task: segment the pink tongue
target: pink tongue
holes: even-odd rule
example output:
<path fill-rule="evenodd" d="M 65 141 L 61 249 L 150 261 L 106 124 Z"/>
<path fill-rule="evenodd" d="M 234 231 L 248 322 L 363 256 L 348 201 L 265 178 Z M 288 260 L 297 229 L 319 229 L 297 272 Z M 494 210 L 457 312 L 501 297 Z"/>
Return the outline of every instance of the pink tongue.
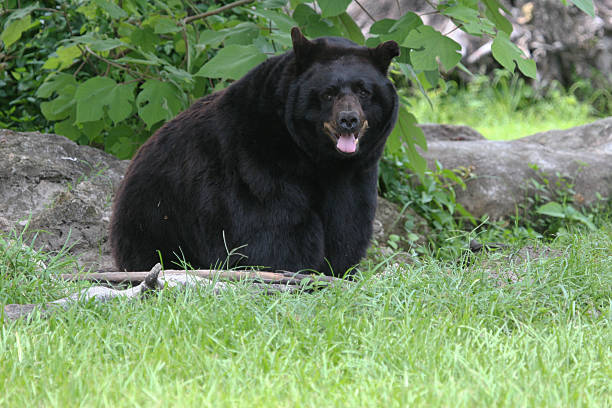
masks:
<path fill-rule="evenodd" d="M 347 153 L 354 153 L 356 150 L 356 139 L 354 135 L 353 134 L 350 134 L 346 135 L 340 135 L 340 136 L 337 142 L 337 148 L 341 151 Z"/>

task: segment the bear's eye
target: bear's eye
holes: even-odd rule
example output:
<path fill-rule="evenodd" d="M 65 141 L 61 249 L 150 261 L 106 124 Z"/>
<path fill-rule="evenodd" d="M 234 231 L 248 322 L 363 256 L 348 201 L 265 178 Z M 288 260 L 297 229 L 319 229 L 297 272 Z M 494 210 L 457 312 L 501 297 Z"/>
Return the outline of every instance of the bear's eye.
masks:
<path fill-rule="evenodd" d="M 322 99 L 325 101 L 331 101 L 333 98 L 333 96 L 331 92 L 326 92 L 322 94 Z"/>
<path fill-rule="evenodd" d="M 365 98 L 369 96 L 369 91 L 363 88 L 359 89 L 358 93 L 360 97 Z"/>

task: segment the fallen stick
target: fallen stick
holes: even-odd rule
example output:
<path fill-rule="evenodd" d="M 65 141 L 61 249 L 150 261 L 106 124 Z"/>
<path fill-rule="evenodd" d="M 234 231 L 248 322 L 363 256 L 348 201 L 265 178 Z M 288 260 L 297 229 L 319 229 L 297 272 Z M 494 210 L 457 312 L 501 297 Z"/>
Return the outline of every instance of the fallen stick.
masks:
<path fill-rule="evenodd" d="M 162 271 L 161 265 L 157 264 L 148 272 L 109 272 L 82 274 L 62 274 L 59 278 L 70 281 L 84 281 L 118 283 L 128 282 L 140 284 L 123 290 L 99 286 L 94 286 L 80 291 L 67 297 L 51 302 L 40 304 L 9 304 L 4 307 L 4 317 L 9 320 L 14 320 L 24 317 L 29 317 L 36 312 L 44 316 L 61 309 L 66 309 L 77 302 L 93 300 L 100 302 L 105 302 L 117 297 L 130 298 L 140 297 L 148 292 L 169 287 L 180 287 L 195 286 L 201 284 L 213 285 L 213 292 L 218 293 L 228 287 L 228 282 L 249 281 L 257 288 L 258 292 L 271 293 L 293 291 L 309 287 L 305 285 L 312 283 L 316 286 L 329 286 L 333 284 L 344 285 L 348 283 L 340 279 L 326 276 L 307 275 L 288 272 L 278 273 L 255 271 L 222 271 L 206 270 L 184 271 L 170 270 Z"/>
<path fill-rule="evenodd" d="M 192 270 L 188 271 L 182 270 L 165 270 L 160 273 L 164 276 L 171 276 L 190 275 L 210 279 L 215 279 L 234 282 L 247 280 L 257 282 L 273 284 L 279 284 L 296 285 L 310 282 L 314 282 L 322 284 L 330 284 L 336 282 L 345 282 L 340 279 L 322 275 L 309 275 L 290 272 L 271 272 L 247 270 Z M 60 274 L 61 279 L 72 281 L 77 281 L 82 280 L 96 282 L 120 283 L 127 282 L 136 283 L 143 282 L 150 272 L 99 272 L 97 273 L 73 274 Z"/>

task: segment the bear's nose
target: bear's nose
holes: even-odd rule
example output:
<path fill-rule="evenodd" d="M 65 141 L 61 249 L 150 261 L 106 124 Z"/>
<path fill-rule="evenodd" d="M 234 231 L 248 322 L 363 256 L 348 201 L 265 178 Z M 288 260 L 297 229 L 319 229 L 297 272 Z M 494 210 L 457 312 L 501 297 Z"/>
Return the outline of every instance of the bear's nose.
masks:
<path fill-rule="evenodd" d="M 359 123 L 359 116 L 357 112 L 353 111 L 341 111 L 338 115 L 338 122 L 340 130 L 344 131 L 351 132 L 355 131 L 358 127 Z"/>

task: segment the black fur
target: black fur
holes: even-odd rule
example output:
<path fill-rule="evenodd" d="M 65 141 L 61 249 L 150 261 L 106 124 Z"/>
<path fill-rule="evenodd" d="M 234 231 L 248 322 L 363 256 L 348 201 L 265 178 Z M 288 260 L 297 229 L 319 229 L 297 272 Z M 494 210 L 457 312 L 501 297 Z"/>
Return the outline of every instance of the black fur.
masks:
<path fill-rule="evenodd" d="M 111 245 L 117 268 L 129 271 L 149 270 L 159 260 L 158 249 L 167 267 L 179 256 L 185 258 L 193 267 L 207 268 L 227 259 L 227 250 L 247 245 L 238 251 L 249 258 L 233 257 L 230 263 L 293 271 L 312 269 L 328 274 L 342 275 L 364 256 L 370 240 L 376 203 L 378 162 L 397 115 L 397 97 L 394 87 L 385 77 L 390 60 L 398 53 L 397 43 L 389 42 L 371 50 L 340 38 L 324 38 L 308 41 L 294 28 L 294 50 L 266 61 L 224 90 L 203 98 L 161 128 L 137 152 L 116 195 L 111 224 Z M 331 111 L 340 109 L 339 98 L 347 95 L 359 103 L 368 126 L 353 155 L 337 151 L 332 138 L 324 129 L 324 122 L 335 123 Z M 324 92 L 332 93 L 332 100 L 322 96 Z"/>

